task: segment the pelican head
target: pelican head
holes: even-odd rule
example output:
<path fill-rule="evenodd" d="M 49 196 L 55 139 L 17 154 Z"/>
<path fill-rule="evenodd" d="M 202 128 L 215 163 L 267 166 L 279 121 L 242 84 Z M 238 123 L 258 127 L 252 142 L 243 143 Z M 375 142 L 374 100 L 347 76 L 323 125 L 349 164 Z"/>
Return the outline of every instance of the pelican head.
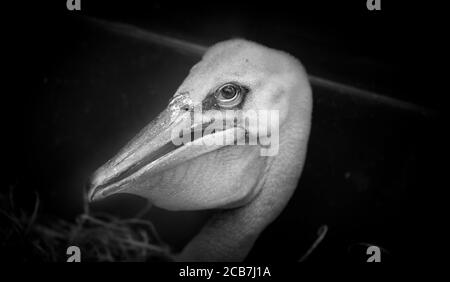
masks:
<path fill-rule="evenodd" d="M 129 193 L 143 196 L 159 207 L 170 210 L 234 209 L 251 205 L 258 198 L 268 199 L 269 207 L 275 215 L 280 210 L 294 189 L 302 169 L 310 127 L 312 102 L 310 86 L 305 72 L 298 60 L 286 53 L 268 48 L 242 39 L 220 42 L 208 49 L 201 61 L 192 67 L 188 75 L 170 100 L 166 109 L 111 159 L 94 173 L 89 194 L 90 200 L 97 200 L 116 193 Z M 247 112 L 257 113 L 258 123 L 249 123 Z M 264 193 L 263 190 L 286 191 L 287 196 L 278 196 L 274 193 Z M 260 113 L 269 112 L 267 118 L 261 118 Z M 252 212 L 263 215 L 264 208 Z M 217 125 L 226 125 L 217 130 Z M 249 140 L 257 140 L 251 144 Z M 276 201 L 284 203 L 276 205 Z"/>

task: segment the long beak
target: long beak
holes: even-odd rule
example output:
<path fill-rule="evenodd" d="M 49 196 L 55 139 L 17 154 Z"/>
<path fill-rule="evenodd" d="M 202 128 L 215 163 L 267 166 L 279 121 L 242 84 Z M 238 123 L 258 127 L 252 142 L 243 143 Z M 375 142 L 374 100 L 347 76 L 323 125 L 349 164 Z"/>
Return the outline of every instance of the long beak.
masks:
<path fill-rule="evenodd" d="M 152 175 L 175 166 L 186 161 L 229 144 L 205 146 L 198 146 L 201 140 L 194 140 L 186 144 L 174 144 L 173 139 L 174 133 L 178 132 L 185 126 L 190 126 L 190 133 L 204 129 L 211 122 L 203 119 L 199 122 L 195 123 L 192 111 L 181 110 L 169 107 L 148 125 L 114 157 L 96 171 L 91 179 L 88 197 L 90 201 L 98 200 L 119 192 L 124 192 L 133 187 L 133 183 L 141 177 L 145 172 L 145 177 L 150 177 Z M 221 134 L 225 136 L 233 133 L 229 129 L 212 135 Z M 210 138 L 214 137 L 203 136 L 201 139 Z"/>
<path fill-rule="evenodd" d="M 120 187 L 126 185 L 125 180 L 148 164 L 165 154 L 176 149 L 176 146 L 170 141 L 172 125 L 170 113 L 166 110 L 148 125 L 123 148 L 119 152 L 116 156 L 111 159 L 95 172 L 91 179 L 88 197 L 90 201 L 98 200 L 121 190 Z"/>

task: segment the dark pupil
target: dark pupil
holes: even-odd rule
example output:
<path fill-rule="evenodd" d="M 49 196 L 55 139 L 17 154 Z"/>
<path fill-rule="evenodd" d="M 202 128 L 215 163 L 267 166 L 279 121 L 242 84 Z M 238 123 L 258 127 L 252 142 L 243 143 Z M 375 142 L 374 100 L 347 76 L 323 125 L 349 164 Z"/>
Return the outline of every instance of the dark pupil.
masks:
<path fill-rule="evenodd" d="M 231 99 L 235 96 L 237 91 L 235 87 L 230 85 L 231 86 L 226 86 L 221 89 L 221 93 L 224 99 Z"/>

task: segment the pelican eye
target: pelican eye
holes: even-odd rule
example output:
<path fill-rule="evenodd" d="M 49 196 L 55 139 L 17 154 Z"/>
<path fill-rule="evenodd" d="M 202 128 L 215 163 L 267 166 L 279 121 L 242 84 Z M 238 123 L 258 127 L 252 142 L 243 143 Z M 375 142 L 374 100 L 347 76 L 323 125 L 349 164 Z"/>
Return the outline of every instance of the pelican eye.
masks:
<path fill-rule="evenodd" d="M 237 85 L 233 83 L 228 83 L 223 85 L 217 89 L 215 95 L 217 102 L 218 105 L 224 108 L 230 108 L 234 107 L 238 105 L 242 102 L 243 95 L 247 90 L 243 87 L 239 85 Z"/>

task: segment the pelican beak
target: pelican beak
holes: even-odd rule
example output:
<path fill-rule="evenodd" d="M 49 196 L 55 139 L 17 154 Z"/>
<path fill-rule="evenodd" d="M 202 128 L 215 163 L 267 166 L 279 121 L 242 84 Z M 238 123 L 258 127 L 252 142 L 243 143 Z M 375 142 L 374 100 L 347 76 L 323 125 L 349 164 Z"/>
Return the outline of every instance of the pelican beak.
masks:
<path fill-rule="evenodd" d="M 186 108 L 174 107 L 169 104 L 169 107 L 147 126 L 124 147 L 120 150 L 118 154 L 98 169 L 91 178 L 88 196 L 90 201 L 98 200 L 119 192 L 124 192 L 141 195 L 143 189 L 151 189 L 146 181 L 161 172 L 169 169 L 179 164 L 229 144 L 224 144 L 204 146 L 199 146 L 208 136 L 197 135 L 193 133 L 204 130 L 211 123 L 211 119 L 203 118 L 196 122 L 194 118 L 194 111 Z M 189 129 L 189 134 L 200 136 L 198 139 L 192 138 L 190 142 L 181 144 L 174 141 L 174 137 L 178 136 L 187 126 Z M 226 130 L 211 135 L 224 134 L 222 135 L 230 134 L 230 130 Z M 145 191 L 144 196 L 151 198 L 151 191 Z"/>
<path fill-rule="evenodd" d="M 171 131 L 173 127 L 168 110 L 167 109 L 148 125 L 123 148 L 119 152 L 116 156 L 111 159 L 97 170 L 92 177 L 90 183 L 90 188 L 88 193 L 88 197 L 90 201 L 98 200 L 122 190 L 133 180 L 131 176 L 137 173 L 146 166 L 150 164 L 162 156 L 176 149 L 176 147 L 171 140 Z"/>

